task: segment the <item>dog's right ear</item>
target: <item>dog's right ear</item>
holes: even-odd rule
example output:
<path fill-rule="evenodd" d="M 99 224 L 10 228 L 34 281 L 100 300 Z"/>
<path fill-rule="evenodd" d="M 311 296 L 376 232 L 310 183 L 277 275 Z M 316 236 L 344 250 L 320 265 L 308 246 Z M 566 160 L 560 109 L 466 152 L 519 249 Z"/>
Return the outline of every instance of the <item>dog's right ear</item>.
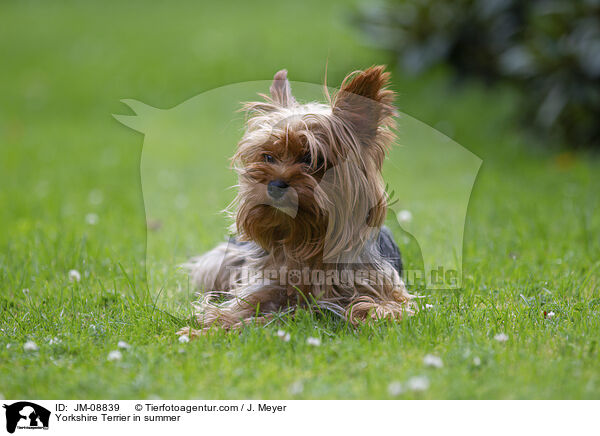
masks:
<path fill-rule="evenodd" d="M 293 106 L 296 102 L 291 92 L 291 87 L 289 82 L 287 78 L 287 70 L 284 69 L 277 72 L 274 77 L 273 81 L 270 88 L 270 92 L 272 101 L 280 106 L 285 107 Z"/>
<path fill-rule="evenodd" d="M 386 126 L 393 126 L 394 122 L 393 118 L 396 113 L 395 107 L 393 106 L 394 94 L 391 90 L 387 89 L 390 75 L 386 72 L 384 66 L 374 66 L 362 71 L 357 71 L 348 75 L 344 80 L 339 91 L 335 96 L 332 105 L 333 114 L 344 122 L 364 144 L 368 146 L 377 140 L 379 127 Z"/>

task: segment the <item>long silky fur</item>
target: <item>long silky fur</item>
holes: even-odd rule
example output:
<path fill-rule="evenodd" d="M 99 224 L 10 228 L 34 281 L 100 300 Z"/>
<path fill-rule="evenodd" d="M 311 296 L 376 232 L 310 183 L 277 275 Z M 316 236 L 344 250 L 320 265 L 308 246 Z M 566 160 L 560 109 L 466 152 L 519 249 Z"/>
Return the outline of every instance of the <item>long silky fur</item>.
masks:
<path fill-rule="evenodd" d="M 263 101 L 246 103 L 242 108 L 247 114 L 246 130 L 232 159 L 232 165 L 238 176 L 238 195 L 227 211 L 233 220 L 232 230 L 240 241 L 251 241 L 247 244 L 224 243 L 187 264 L 193 281 L 200 289 L 199 300 L 194 304 L 200 329 L 183 328 L 179 334 L 198 335 L 212 327 L 237 328 L 253 322 L 266 323 L 276 312 L 302 305 L 311 300 L 322 307 L 344 316 L 354 323 L 371 318 L 399 318 L 411 313 L 409 296 L 397 271 L 379 252 L 376 241 L 387 212 L 387 197 L 381 174 L 383 161 L 394 139 L 394 93 L 386 88 L 389 78 L 383 67 L 378 66 L 350 74 L 328 104 L 315 103 L 301 104 L 293 98 L 285 69 L 276 74 L 268 96 L 263 96 Z M 384 281 L 361 280 L 345 286 L 305 285 L 280 285 L 278 276 L 258 283 L 240 273 L 242 267 L 255 272 L 301 270 L 307 267 L 312 270 L 374 269 Z M 269 205 L 265 186 L 274 178 L 285 178 L 297 196 L 295 207 L 286 212 Z M 261 161 L 265 152 L 277 152 L 285 164 L 270 165 Z M 310 151 L 311 163 L 300 164 L 296 161 L 306 151 Z M 318 168 L 318 155 L 324 158 L 323 166 Z"/>

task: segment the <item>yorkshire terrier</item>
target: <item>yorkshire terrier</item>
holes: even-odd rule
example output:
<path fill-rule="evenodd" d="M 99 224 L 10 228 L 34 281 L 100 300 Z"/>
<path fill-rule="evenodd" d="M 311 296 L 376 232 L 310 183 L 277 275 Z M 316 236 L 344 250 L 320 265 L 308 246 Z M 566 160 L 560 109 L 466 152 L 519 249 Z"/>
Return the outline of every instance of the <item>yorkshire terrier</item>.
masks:
<path fill-rule="evenodd" d="M 178 334 L 197 336 L 214 327 L 236 329 L 253 322 L 266 323 L 280 313 L 302 306 L 323 308 L 334 312 L 354 323 L 370 319 L 401 319 L 404 314 L 411 314 L 411 298 L 401 278 L 402 265 L 398 248 L 389 229 L 383 226 L 389 200 L 381 173 L 383 162 L 394 141 L 394 93 L 388 89 L 389 75 L 381 65 L 349 74 L 332 97 L 324 87 L 328 104 L 313 102 L 301 104 L 293 97 L 286 69 L 276 73 L 268 95 L 261 95 L 262 101 L 246 103 L 243 108 L 247 114 L 246 130 L 232 159 L 233 167 L 238 175 L 238 195 L 228 210 L 235 222 L 232 226 L 233 238 L 187 264 L 194 284 L 200 289 L 199 300 L 194 306 L 199 329 L 183 328 Z"/>

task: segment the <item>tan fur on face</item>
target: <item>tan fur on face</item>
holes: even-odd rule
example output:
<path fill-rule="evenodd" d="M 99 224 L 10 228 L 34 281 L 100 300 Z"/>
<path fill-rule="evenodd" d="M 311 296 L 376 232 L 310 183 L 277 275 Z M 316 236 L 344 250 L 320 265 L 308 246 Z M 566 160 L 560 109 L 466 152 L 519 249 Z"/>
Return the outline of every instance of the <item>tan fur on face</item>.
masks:
<path fill-rule="evenodd" d="M 386 217 L 387 199 L 381 175 L 383 160 L 394 139 L 394 93 L 386 88 L 390 77 L 381 65 L 348 75 L 329 105 L 318 103 L 300 104 L 293 98 L 285 69 L 276 74 L 268 96 L 262 101 L 244 104 L 244 110 L 248 113 L 247 128 L 232 159 L 239 182 L 238 194 L 229 211 L 235 222 L 233 229 L 241 240 L 253 241 L 262 249 L 246 252 L 221 246 L 191 264 L 192 274 L 196 282 L 207 290 L 220 289 L 225 300 L 215 304 L 214 293 L 206 293 L 197 305 L 198 320 L 205 328 L 214 325 L 232 327 L 259 314 L 265 315 L 297 304 L 310 294 L 320 303 L 336 307 L 352 320 L 380 317 L 400 318 L 408 308 L 409 296 L 396 272 L 374 246 L 377 234 Z M 276 281 L 258 286 L 222 271 L 235 269 L 241 256 L 245 265 L 259 271 L 285 268 L 339 269 L 353 265 L 367 266 L 388 275 L 382 283 L 357 282 L 349 286 L 282 286 Z M 282 198 L 275 201 L 267 193 L 267 184 L 275 180 L 285 181 L 289 187 Z M 217 274 L 214 270 L 214 259 L 219 259 L 222 267 Z"/>

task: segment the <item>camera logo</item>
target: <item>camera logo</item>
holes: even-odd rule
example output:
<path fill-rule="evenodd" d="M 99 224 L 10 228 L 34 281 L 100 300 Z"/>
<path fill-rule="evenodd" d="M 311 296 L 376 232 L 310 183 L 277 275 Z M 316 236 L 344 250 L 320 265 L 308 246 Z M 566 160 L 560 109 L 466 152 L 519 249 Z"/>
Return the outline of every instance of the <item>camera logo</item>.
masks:
<path fill-rule="evenodd" d="M 42 429 L 47 430 L 49 425 L 50 411 L 43 407 L 31 402 L 21 401 L 23 402 L 17 402 L 10 405 L 2 405 L 6 410 L 6 429 L 10 434 L 14 433 L 16 429 Z"/>

